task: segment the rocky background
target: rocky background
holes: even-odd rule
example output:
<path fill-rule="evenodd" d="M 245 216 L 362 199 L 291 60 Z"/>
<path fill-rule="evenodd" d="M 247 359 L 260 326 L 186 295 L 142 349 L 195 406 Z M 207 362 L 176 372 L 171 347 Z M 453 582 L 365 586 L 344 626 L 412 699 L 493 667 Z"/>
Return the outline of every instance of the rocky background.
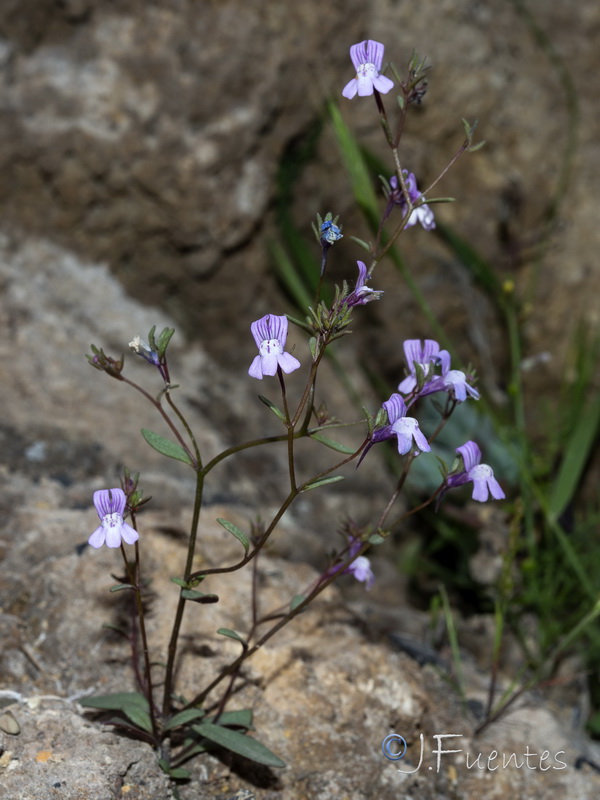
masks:
<path fill-rule="evenodd" d="M 157 428 L 155 417 L 136 395 L 89 368 L 83 357 L 91 341 L 118 356 L 134 334 L 171 324 L 179 329 L 172 348 L 182 401 L 207 452 L 263 431 L 266 413 L 245 373 L 255 351 L 248 324 L 265 313 L 293 311 L 274 274 L 269 253 L 282 201 L 310 242 L 309 223 L 317 211 L 340 213 L 346 234 L 368 235 L 356 208 L 322 105 L 352 77 L 348 46 L 368 36 L 386 43 L 386 55 L 403 65 L 414 48 L 428 56 L 433 69 L 426 101 L 409 120 L 403 157 L 423 185 L 435 177 L 463 141 L 460 117 L 478 118 L 485 149 L 462 159 L 443 181 L 442 192 L 460 201 L 436 209 L 439 218 L 470 241 L 527 300 L 526 357 L 546 356 L 528 376 L 531 391 L 551 400 L 577 324 L 595 329 L 600 272 L 595 260 L 600 235 L 593 200 L 599 169 L 595 35 L 600 24 L 598 4 L 530 0 L 533 23 L 519 2 L 451 0 L 297 3 L 269 0 L 4 0 L 0 8 L 0 375 L 1 379 L 0 700 L 21 728 L 18 735 L 3 721 L 0 762 L 3 791 L 10 800 L 168 798 L 172 795 L 149 749 L 86 720 L 76 705 L 82 694 L 123 688 L 131 678 L 125 648 L 100 630 L 118 610 L 108 593 L 114 554 L 79 549 L 97 522 L 89 503 L 93 490 L 115 484 L 122 463 L 141 470 L 154 504 L 145 517 L 149 563 L 179 571 L 181 539 L 189 515 L 191 482 L 183 467 L 162 461 L 139 437 L 139 427 Z M 409 607 L 405 584 L 384 554 L 375 560 L 379 585 L 367 596 L 361 587 L 335 589 L 254 660 L 244 703 L 254 708 L 259 737 L 289 764 L 276 775 L 209 758 L 195 764 L 194 781 L 180 790 L 184 800 L 214 797 L 305 798 L 472 797 L 592 797 L 598 793 L 598 750 L 584 737 L 585 689 L 554 697 L 531 695 L 483 736 L 472 740 L 477 714 L 465 714 L 438 667 L 423 667 L 390 645 L 389 632 L 426 639 L 429 617 Z M 488 302 L 439 239 L 416 228 L 403 238 L 403 252 L 415 278 L 465 360 L 475 362 L 485 387 L 501 400 L 506 390 L 503 334 Z M 323 566 L 323 545 L 345 511 L 366 520 L 389 481 L 380 465 L 366 461 L 359 480 L 350 470 L 339 491 L 300 502 L 260 568 L 266 596 L 282 603 Z M 385 301 L 364 309 L 365 330 L 340 347 L 340 359 L 362 385 L 354 362 L 370 358 L 392 381 L 402 371 L 402 338 L 432 335 L 403 284 L 382 264 L 373 285 L 386 290 Z M 285 456 L 277 451 L 247 455 L 237 468 L 225 464 L 209 488 L 204 558 L 225 557 L 233 545 L 210 521 L 222 515 L 247 525 L 259 505 L 274 510 Z M 565 751 L 566 770 L 468 770 L 462 754 L 436 772 L 432 734 L 463 733 L 462 749 L 471 753 Z M 464 622 L 473 646 L 463 653 L 471 708 L 485 701 L 490 634 L 485 619 Z M 391 729 L 405 734 L 416 767 L 420 732 L 426 737 L 424 767 L 413 775 L 402 775 L 380 755 L 380 742 Z M 364 143 L 386 158 L 371 102 L 342 103 L 344 117 Z M 193 688 L 207 659 L 227 657 L 227 648 L 206 634 L 202 658 L 187 656 L 182 681 Z M 359 251 L 346 237 L 331 259 L 334 278 L 353 280 Z M 247 598 L 243 581 L 226 587 L 232 624 L 244 624 Z M 156 579 L 162 602 L 151 622 L 158 640 L 166 636 L 170 588 Z M 481 527 L 506 530 L 502 512 L 478 511 Z M 301 166 L 292 193 L 282 193 L 282 167 Z M 346 400 L 331 375 L 324 382 L 343 411 Z M 553 61 L 556 51 L 575 82 L 572 89 Z M 143 382 L 149 371 L 129 358 L 128 367 Z M 312 140 L 315 150 L 305 164 L 300 155 Z M 290 335 L 300 355 L 303 337 Z"/>

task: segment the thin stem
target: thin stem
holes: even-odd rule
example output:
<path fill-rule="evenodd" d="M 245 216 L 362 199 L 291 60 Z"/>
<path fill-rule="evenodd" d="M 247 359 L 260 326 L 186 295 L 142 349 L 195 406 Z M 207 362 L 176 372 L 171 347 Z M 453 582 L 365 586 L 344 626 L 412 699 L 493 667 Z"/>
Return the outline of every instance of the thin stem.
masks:
<path fill-rule="evenodd" d="M 287 438 L 288 466 L 291 491 L 296 490 L 295 464 L 294 461 L 294 427 L 291 421 L 289 411 L 284 376 L 281 368 L 278 364 L 277 373 L 281 389 L 284 412 L 285 422 L 287 429 Z"/>
<path fill-rule="evenodd" d="M 166 388 L 165 394 L 167 401 L 179 419 L 186 431 L 192 444 L 196 458 L 196 462 L 199 469 L 202 469 L 202 464 L 200 451 L 194 434 L 186 419 L 173 400 L 171 396 L 170 388 Z"/>
<path fill-rule="evenodd" d="M 186 601 L 180 594 L 168 647 L 168 656 L 165 677 L 163 700 L 163 716 L 169 716 L 173 686 L 174 669 L 179 635 L 184 613 Z M 192 521 L 184 576 L 185 581 L 191 580 L 193 560 L 195 555 L 196 542 L 198 530 L 204 483 L 204 473 L 198 470 L 197 474 L 196 489 Z"/>
<path fill-rule="evenodd" d="M 141 593 L 140 574 L 140 558 L 138 542 L 135 541 L 135 568 L 131 567 L 122 541 L 120 547 L 129 580 L 134 589 L 137 617 L 142 644 L 144 663 L 144 680 L 143 691 L 148 701 L 154 741 L 158 742 L 159 734 L 153 695 L 153 689 L 148 641 L 145 624 L 145 618 Z M 135 528 L 135 520 L 132 513 L 132 523 Z"/>

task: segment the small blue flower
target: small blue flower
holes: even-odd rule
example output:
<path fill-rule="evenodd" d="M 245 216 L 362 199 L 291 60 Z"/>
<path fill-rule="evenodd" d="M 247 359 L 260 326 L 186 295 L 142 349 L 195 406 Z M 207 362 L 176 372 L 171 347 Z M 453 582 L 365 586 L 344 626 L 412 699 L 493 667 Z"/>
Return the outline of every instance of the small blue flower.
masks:
<path fill-rule="evenodd" d="M 330 220 L 325 220 L 321 226 L 321 234 L 326 243 L 330 245 L 333 245 L 343 237 L 340 227 Z"/>

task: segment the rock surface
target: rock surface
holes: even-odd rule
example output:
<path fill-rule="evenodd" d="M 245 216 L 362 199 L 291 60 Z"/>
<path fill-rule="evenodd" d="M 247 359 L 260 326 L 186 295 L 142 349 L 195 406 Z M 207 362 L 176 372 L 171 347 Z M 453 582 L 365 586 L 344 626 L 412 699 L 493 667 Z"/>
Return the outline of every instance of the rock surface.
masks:
<path fill-rule="evenodd" d="M 594 260 L 599 233 L 592 188 L 598 178 L 596 52 L 581 45 L 600 24 L 598 4 L 528 3 L 574 77 L 580 112 L 575 168 L 540 265 L 535 250 L 567 144 L 570 100 L 515 3 L 425 1 L 409 6 L 393 0 L 295 3 L 171 0 L 106 4 L 95 0 L 5 0 L 0 11 L 0 173 L 2 180 L 0 251 L 0 557 L 0 784 L 6 800 L 169 800 L 173 795 L 149 748 L 93 721 L 76 703 L 86 694 L 134 687 L 126 646 L 100 627 L 118 617 L 120 600 L 109 592 L 118 554 L 80 547 L 98 522 L 89 501 L 93 490 L 115 484 L 122 463 L 143 471 L 143 485 L 154 501 L 143 517 L 144 557 L 159 597 L 149 623 L 158 651 L 164 651 L 175 594 L 169 576 L 181 574 L 182 547 L 193 485 L 183 465 L 160 458 L 138 436 L 141 426 L 165 433 L 154 411 L 133 392 L 89 368 L 83 356 L 91 341 L 118 357 L 134 334 L 178 323 L 172 367 L 185 378 L 178 397 L 208 453 L 263 431 L 266 411 L 243 376 L 253 353 L 248 324 L 266 312 L 291 310 L 269 268 L 265 242 L 275 235 L 280 169 L 294 162 L 315 129 L 326 93 L 336 93 L 352 74 L 346 47 L 366 36 L 378 37 L 399 64 L 414 47 L 429 55 L 434 67 L 427 103 L 413 116 L 405 141 L 405 161 L 426 184 L 461 142 L 460 116 L 478 117 L 487 148 L 457 166 L 444 180 L 443 192 L 462 200 L 436 212 L 477 246 L 533 302 L 527 321 L 527 355 L 554 354 L 530 381 L 536 391 L 555 387 L 570 330 L 581 320 L 596 326 L 599 272 Z M 270 771 L 207 756 L 192 763 L 193 781 L 179 789 L 182 800 L 375 798 L 588 798 L 598 796 L 600 752 L 582 733 L 580 712 L 586 696 L 528 694 L 479 737 L 473 736 L 488 688 L 489 625 L 465 620 L 463 664 L 467 709 L 454 688 L 449 651 L 433 651 L 434 663 L 422 666 L 392 645 L 413 636 L 418 654 L 427 642 L 428 616 L 409 607 L 404 580 L 384 555 L 377 562 L 378 585 L 369 596 L 347 578 L 258 653 L 248 666 L 248 683 L 234 705 L 254 709 L 257 737 L 287 762 L 286 770 Z M 338 492 L 305 495 L 259 564 L 265 606 L 286 603 L 322 569 L 332 533 L 344 512 L 363 520 L 389 488 L 375 462 L 364 461 L 359 482 L 351 469 Z M 404 238 L 407 261 L 443 324 L 477 365 L 487 388 L 504 391 L 496 322 L 486 300 L 439 241 L 416 229 Z M 202 557 L 219 563 L 235 557 L 240 545 L 213 522 L 220 515 L 247 527 L 258 507 L 274 512 L 285 467 L 285 450 L 247 453 L 237 470 L 226 461 L 208 490 Z M 383 267 L 376 275 L 386 301 L 365 308 L 365 345 L 341 345 L 340 358 L 350 372 L 362 354 L 392 376 L 401 372 L 401 338 L 431 335 L 403 286 Z M 343 213 L 346 233 L 364 235 L 327 125 L 288 198 L 294 220 L 304 231 L 316 211 Z M 248 627 L 248 575 L 229 582 L 212 581 L 223 602 L 200 608 L 202 633 L 194 651 L 189 641 L 181 673 L 182 689 L 191 693 L 236 648 L 214 633 L 219 626 Z M 354 102 L 342 110 L 362 141 L 383 155 L 372 109 Z M 357 249 L 346 236 L 330 266 L 334 278 L 354 280 Z M 381 741 L 391 731 L 407 738 L 407 758 L 393 764 L 382 756 Z M 127 370 L 143 383 L 148 379 L 148 365 L 128 355 Z M 453 733 L 463 738 L 441 740 L 449 750 L 437 770 L 434 736 Z M 324 382 L 344 411 L 350 407 L 328 372 Z M 507 244 L 506 229 L 519 240 L 516 256 Z M 505 769 L 492 751 L 516 757 Z M 186 636 L 198 626 L 190 613 Z M 514 676 L 508 662 L 502 686 Z"/>

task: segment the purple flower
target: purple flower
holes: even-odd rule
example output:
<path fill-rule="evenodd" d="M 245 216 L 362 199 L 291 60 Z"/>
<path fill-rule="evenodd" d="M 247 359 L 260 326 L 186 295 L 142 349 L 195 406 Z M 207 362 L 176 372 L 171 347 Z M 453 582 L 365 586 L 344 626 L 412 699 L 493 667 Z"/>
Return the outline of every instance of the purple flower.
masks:
<path fill-rule="evenodd" d="M 375 576 L 371 567 L 370 560 L 365 556 L 358 556 L 347 568 L 344 572 L 350 574 L 352 574 L 355 579 L 366 584 L 366 589 L 368 590 L 372 588 L 375 580 Z"/>
<path fill-rule="evenodd" d="M 288 321 L 285 315 L 281 316 L 268 314 L 262 318 L 252 323 L 251 331 L 259 351 L 259 355 L 255 357 L 248 371 L 249 376 L 262 380 L 263 376 L 274 376 L 279 366 L 287 375 L 301 366 L 300 362 L 290 354 L 284 351 L 288 328 Z"/>
<path fill-rule="evenodd" d="M 361 261 L 357 261 L 359 275 L 354 290 L 346 297 L 345 302 L 348 307 L 365 304 L 370 301 L 380 299 L 384 291 L 377 291 L 365 286 L 368 279 L 366 265 Z"/>
<path fill-rule="evenodd" d="M 467 377 L 464 372 L 450 369 L 450 356 L 447 351 L 443 350 L 437 354 L 437 360 L 441 368 L 441 375 L 433 379 L 429 384 L 425 386 L 421 394 L 429 394 L 439 391 L 447 391 L 458 402 L 464 402 L 467 398 L 467 394 L 477 400 L 480 396 L 478 391 L 467 383 Z"/>
<path fill-rule="evenodd" d="M 484 502 L 488 500 L 490 493 L 495 500 L 505 499 L 505 495 L 500 485 L 494 476 L 492 468 L 486 464 L 481 464 L 481 450 L 474 441 L 469 441 L 457 448 L 456 452 L 462 457 L 464 470 L 455 475 L 450 475 L 446 480 L 447 488 L 452 488 L 468 482 L 473 482 L 472 498 L 477 501 Z"/>
<path fill-rule="evenodd" d="M 418 221 L 425 230 L 431 230 L 436 227 L 433 213 L 427 204 L 423 203 L 413 210 L 406 224 L 406 228 L 413 227 Z M 399 206 L 403 215 L 406 214 L 407 208 L 406 198 L 405 197 L 396 175 L 393 175 L 390 179 L 390 185 L 391 189 L 389 200 L 393 205 Z M 417 187 L 416 180 L 414 174 L 403 169 L 405 183 L 411 203 L 414 205 L 420 201 L 423 196 Z"/>
<path fill-rule="evenodd" d="M 398 390 L 405 394 L 412 392 L 417 386 L 417 365 L 423 373 L 426 383 L 434 377 L 435 371 L 435 366 L 439 359 L 440 347 L 438 343 L 434 340 L 426 339 L 423 343 L 418 339 L 412 340 L 405 340 L 403 346 L 405 357 L 410 373 L 398 386 Z"/>
<path fill-rule="evenodd" d="M 110 548 L 115 548 L 121 545 L 122 540 L 128 544 L 133 544 L 138 540 L 139 536 L 138 532 L 124 521 L 123 516 L 126 503 L 125 493 L 119 488 L 96 491 L 93 498 L 94 505 L 101 521 L 101 524 L 88 539 L 88 543 L 95 548 L 100 548 L 104 543 Z"/>
<path fill-rule="evenodd" d="M 160 359 L 157 353 L 151 349 L 151 347 L 139 336 L 135 336 L 133 340 L 129 344 L 130 349 L 137 354 L 141 356 L 150 363 L 157 367 L 160 363 Z"/>
<path fill-rule="evenodd" d="M 410 451 L 414 445 L 422 452 L 427 452 L 431 450 L 426 438 L 420 430 L 418 422 L 415 418 L 406 417 L 407 409 L 403 398 L 398 394 L 394 393 L 383 405 L 387 412 L 389 424 L 383 428 L 373 433 L 372 442 L 377 443 L 396 435 L 398 443 L 398 452 L 403 455 Z"/>
<path fill-rule="evenodd" d="M 410 372 L 408 376 L 399 384 L 398 389 L 405 394 L 412 392 L 418 385 L 417 374 L 417 367 L 421 371 L 424 377 L 424 382 L 419 392 L 419 396 L 423 396 L 437 392 L 446 391 L 458 402 L 465 402 L 467 395 L 479 400 L 479 392 L 467 382 L 467 377 L 464 372 L 450 369 L 450 355 L 447 350 L 439 350 L 439 345 L 436 341 L 426 339 L 422 345 L 421 340 L 406 340 L 403 345 L 405 356 Z"/>
<path fill-rule="evenodd" d="M 395 85 L 390 79 L 380 74 L 384 52 L 384 44 L 371 40 L 366 40 L 350 47 L 350 56 L 357 75 L 344 87 L 342 95 L 348 99 L 353 99 L 357 95 L 362 96 L 372 95 L 375 89 L 384 95 Z"/>

